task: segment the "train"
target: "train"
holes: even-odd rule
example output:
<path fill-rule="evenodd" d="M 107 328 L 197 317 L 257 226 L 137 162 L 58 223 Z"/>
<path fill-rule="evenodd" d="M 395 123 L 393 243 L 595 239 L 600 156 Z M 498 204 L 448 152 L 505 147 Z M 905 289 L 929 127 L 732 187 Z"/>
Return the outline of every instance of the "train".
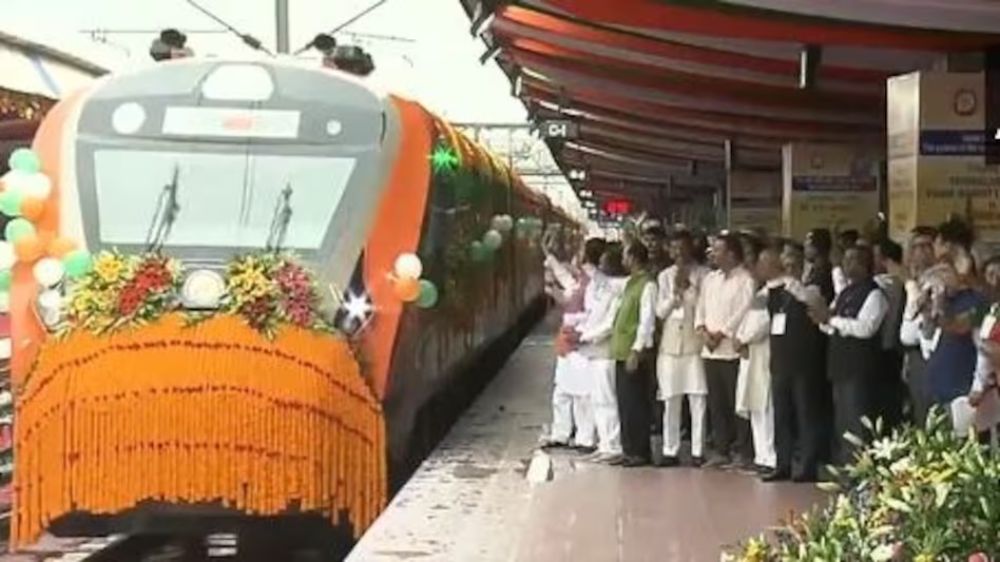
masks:
<path fill-rule="evenodd" d="M 567 246 L 580 243 L 582 225 L 530 188 L 500 159 L 415 101 L 377 90 L 360 77 L 287 59 L 243 60 L 190 58 L 107 76 L 57 102 L 40 124 L 31 149 L 12 156 L 12 171 L 0 179 L 0 210 L 8 215 L 0 255 L 14 254 L 9 264 L 13 386 L 16 397 L 13 547 L 29 544 L 46 531 L 59 535 L 213 533 L 259 523 L 301 528 L 303 519 L 356 539 L 371 523 L 500 360 L 545 309 L 542 239 L 554 231 Z"/>

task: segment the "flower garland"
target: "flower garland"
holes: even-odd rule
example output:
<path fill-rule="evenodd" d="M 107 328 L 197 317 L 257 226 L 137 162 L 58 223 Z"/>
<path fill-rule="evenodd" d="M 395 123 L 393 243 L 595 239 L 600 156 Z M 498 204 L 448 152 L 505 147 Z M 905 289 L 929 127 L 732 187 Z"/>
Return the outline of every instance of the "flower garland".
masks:
<path fill-rule="evenodd" d="M 146 325 L 169 313 L 181 309 L 181 292 L 184 268 L 178 261 L 156 254 L 126 255 L 116 252 L 103 252 L 94 259 L 93 269 L 74 285 L 69 298 L 66 329 L 82 328 L 95 334 L 101 334 L 122 328 Z M 187 314 L 192 324 L 221 313 L 242 317 L 248 325 L 273 340 L 280 326 L 286 324 L 317 331 L 333 331 L 320 312 L 321 300 L 312 274 L 289 256 L 258 253 L 236 257 L 227 267 L 225 292 L 216 311 Z"/>
<path fill-rule="evenodd" d="M 298 327 L 328 332 L 332 329 L 319 313 L 320 298 L 312 275 L 303 267 L 286 256 L 270 254 L 249 254 L 235 259 L 228 267 L 227 288 L 228 300 L 224 308 L 226 312 L 242 316 L 250 326 L 272 338 L 281 324 L 291 324 Z"/>
<path fill-rule="evenodd" d="M 143 325 L 154 321 L 177 306 L 179 289 L 183 270 L 179 262 L 157 254 L 137 255 L 123 255 L 117 252 L 104 252 L 96 258 L 91 272 L 80 279 L 69 298 L 68 317 L 70 326 L 78 326 L 97 334 L 130 325 Z"/>

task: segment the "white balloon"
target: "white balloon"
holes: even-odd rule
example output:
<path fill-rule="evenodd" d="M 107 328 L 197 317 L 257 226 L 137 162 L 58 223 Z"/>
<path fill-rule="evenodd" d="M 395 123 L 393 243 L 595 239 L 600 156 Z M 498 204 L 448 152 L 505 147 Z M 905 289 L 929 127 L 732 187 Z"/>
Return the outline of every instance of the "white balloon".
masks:
<path fill-rule="evenodd" d="M 513 229 L 514 225 L 514 220 L 512 216 L 506 214 L 502 216 L 502 227 L 500 230 L 504 232 L 509 232 Z"/>
<path fill-rule="evenodd" d="M 15 190 L 15 186 L 23 185 L 26 178 L 33 174 L 31 174 L 18 170 L 13 169 L 0 176 L 0 186 L 5 190 Z"/>
<path fill-rule="evenodd" d="M 419 279 L 422 274 L 422 263 L 419 257 L 412 253 L 404 253 L 397 258 L 394 269 L 396 276 L 400 278 Z"/>
<path fill-rule="evenodd" d="M 13 245 L 9 242 L 5 241 L 0 241 L 0 270 L 6 270 L 11 268 L 15 264 L 17 260 Z"/>
<path fill-rule="evenodd" d="M 33 269 L 33 273 L 36 281 L 44 287 L 52 287 L 58 284 L 62 279 L 65 272 L 64 267 L 61 261 L 54 258 L 48 257 L 40 260 L 36 263 Z"/>
<path fill-rule="evenodd" d="M 28 175 L 20 180 L 19 184 L 15 185 L 12 189 L 27 197 L 33 197 L 41 199 L 47 199 L 51 193 L 52 189 L 52 184 L 49 178 L 43 173 L 37 173 Z"/>

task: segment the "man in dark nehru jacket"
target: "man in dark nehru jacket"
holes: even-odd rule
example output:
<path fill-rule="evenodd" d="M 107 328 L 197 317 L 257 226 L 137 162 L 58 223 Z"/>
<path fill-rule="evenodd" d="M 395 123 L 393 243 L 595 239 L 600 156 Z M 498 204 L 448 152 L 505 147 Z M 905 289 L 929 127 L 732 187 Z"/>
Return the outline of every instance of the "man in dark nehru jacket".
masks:
<path fill-rule="evenodd" d="M 794 244 L 786 244 L 781 250 L 781 268 L 768 275 L 768 308 L 771 318 L 771 357 L 772 393 L 777 461 L 775 470 L 762 478 L 767 482 L 792 479 L 801 482 L 816 480 L 818 468 L 827 448 L 829 400 L 826 377 L 826 336 L 810 318 L 808 312 L 810 306 L 823 307 L 825 303 L 818 286 L 803 284 L 799 279 L 803 265 L 802 248 Z"/>
<path fill-rule="evenodd" d="M 838 466 L 852 461 L 853 449 L 843 437 L 846 431 L 860 438 L 867 438 L 861 419 L 867 417 L 874 420 L 877 403 L 878 378 L 882 355 L 880 329 L 888 310 L 887 298 L 874 279 L 874 263 L 872 251 L 869 247 L 855 246 L 846 250 L 842 266 L 847 285 L 836 298 L 831 308 L 813 307 L 810 312 L 813 319 L 829 337 L 827 360 L 828 376 L 832 384 L 834 409 L 834 426 L 835 430 L 833 460 Z"/>

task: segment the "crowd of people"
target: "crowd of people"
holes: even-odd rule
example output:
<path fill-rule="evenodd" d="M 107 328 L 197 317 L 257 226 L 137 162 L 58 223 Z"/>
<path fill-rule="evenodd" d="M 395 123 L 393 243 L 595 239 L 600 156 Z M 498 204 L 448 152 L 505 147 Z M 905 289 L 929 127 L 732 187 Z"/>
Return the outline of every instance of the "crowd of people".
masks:
<path fill-rule="evenodd" d="M 918 227 L 909 234 L 906 251 L 886 235 L 864 237 L 854 230 L 835 234 L 824 228 L 811 231 L 803 242 L 734 231 L 707 236 L 677 226 L 669 232 L 656 222 L 647 222 L 640 235 L 621 243 L 588 238 L 574 260 L 550 250 L 546 259 L 548 292 L 562 308 L 562 324 L 557 339 L 552 426 L 542 443 L 545 448 L 571 447 L 581 450 L 594 462 L 630 467 L 654 463 L 667 468 L 684 464 L 758 472 L 765 481 L 814 481 L 824 476 L 823 466 L 849 463 L 859 442 L 871 437 L 874 419 L 883 432 L 904 423 L 924 424 L 936 406 L 958 428 L 974 427 L 986 433 L 995 425 L 999 401 L 992 364 L 1000 364 L 1000 327 L 996 303 L 1000 301 L 1000 256 L 976 263 L 971 227 L 955 218 L 937 227 Z M 652 455 L 653 432 L 661 434 L 662 454 Z M 685 434 L 691 445 L 682 458 L 681 449 Z"/>

